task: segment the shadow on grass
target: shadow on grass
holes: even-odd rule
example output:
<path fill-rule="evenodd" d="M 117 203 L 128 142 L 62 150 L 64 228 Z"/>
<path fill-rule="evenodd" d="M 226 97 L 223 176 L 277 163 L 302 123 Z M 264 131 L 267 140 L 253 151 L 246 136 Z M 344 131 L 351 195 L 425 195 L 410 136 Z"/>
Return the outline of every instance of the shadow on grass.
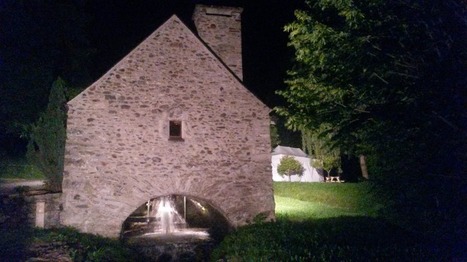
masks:
<path fill-rule="evenodd" d="M 378 260 L 385 261 L 451 261 L 455 255 L 450 249 L 441 243 L 433 243 L 410 233 L 381 219 L 366 217 L 345 217 L 339 217 L 311 220 L 300 222 L 293 222 L 285 218 L 279 218 L 276 222 L 251 225 L 241 228 L 231 235 L 227 236 L 213 255 L 214 260 L 225 258 L 232 259 L 248 260 L 303 261 L 374 261 Z"/>

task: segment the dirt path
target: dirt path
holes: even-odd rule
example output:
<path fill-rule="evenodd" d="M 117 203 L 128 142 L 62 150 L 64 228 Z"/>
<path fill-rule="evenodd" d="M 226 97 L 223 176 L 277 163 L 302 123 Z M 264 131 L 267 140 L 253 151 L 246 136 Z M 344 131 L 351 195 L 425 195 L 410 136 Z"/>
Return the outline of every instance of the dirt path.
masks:
<path fill-rule="evenodd" d="M 43 180 L 31 180 L 11 179 L 0 179 L 0 195 L 5 195 L 15 193 L 15 189 L 21 187 L 28 187 L 32 189 L 43 189 L 45 181 Z"/>

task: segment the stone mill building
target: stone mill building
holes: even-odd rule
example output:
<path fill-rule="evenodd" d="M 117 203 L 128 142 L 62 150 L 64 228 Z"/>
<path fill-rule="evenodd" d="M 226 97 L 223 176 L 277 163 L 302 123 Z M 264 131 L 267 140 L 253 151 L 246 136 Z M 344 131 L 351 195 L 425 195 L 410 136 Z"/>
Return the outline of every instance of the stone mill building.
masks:
<path fill-rule="evenodd" d="M 197 5 L 193 16 L 196 32 L 191 31 L 175 14 L 97 81 L 68 103 L 68 119 L 62 201 L 61 224 L 74 227 L 82 231 L 113 237 L 119 236 L 124 221 L 133 211 L 149 199 L 172 194 L 194 197 L 207 202 L 220 212 L 233 227 L 244 225 L 260 214 L 269 218 L 274 218 L 274 204 L 270 163 L 269 108 L 248 91 L 242 83 L 241 8 Z"/>

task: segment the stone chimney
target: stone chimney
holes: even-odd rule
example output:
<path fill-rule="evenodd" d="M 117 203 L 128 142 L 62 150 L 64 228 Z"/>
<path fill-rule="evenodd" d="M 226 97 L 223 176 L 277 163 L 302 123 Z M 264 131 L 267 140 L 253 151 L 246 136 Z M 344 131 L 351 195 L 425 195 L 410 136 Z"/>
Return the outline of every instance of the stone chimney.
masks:
<path fill-rule="evenodd" d="M 242 58 L 241 19 L 242 8 L 236 7 L 215 6 L 197 5 L 194 10 L 193 19 L 195 25 L 199 36 L 213 51 L 236 75 L 241 80 L 243 80 Z"/>

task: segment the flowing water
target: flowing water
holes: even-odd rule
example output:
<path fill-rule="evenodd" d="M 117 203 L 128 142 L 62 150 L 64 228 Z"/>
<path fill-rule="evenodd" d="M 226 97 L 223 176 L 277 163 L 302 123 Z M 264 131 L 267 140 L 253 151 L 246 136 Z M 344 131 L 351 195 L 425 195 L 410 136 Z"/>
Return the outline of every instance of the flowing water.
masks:
<path fill-rule="evenodd" d="M 213 232 L 219 233 L 219 226 L 226 222 L 219 220 L 220 214 L 215 210 L 208 208 L 206 204 L 202 202 L 182 196 L 169 195 L 149 200 L 146 204 L 137 209 L 126 221 L 124 225 L 123 238 L 127 244 L 134 248 L 141 254 L 147 258 L 147 261 L 209 261 L 209 256 L 219 239 L 218 235 L 214 237 L 210 234 Z"/>
<path fill-rule="evenodd" d="M 186 228 L 186 221 L 179 213 L 175 208 L 172 200 L 169 196 L 165 196 L 156 201 L 149 201 L 148 205 L 153 205 L 152 211 L 153 210 L 152 215 L 155 219 L 154 226 L 154 233 L 169 234 L 180 231 L 182 229 Z"/>

